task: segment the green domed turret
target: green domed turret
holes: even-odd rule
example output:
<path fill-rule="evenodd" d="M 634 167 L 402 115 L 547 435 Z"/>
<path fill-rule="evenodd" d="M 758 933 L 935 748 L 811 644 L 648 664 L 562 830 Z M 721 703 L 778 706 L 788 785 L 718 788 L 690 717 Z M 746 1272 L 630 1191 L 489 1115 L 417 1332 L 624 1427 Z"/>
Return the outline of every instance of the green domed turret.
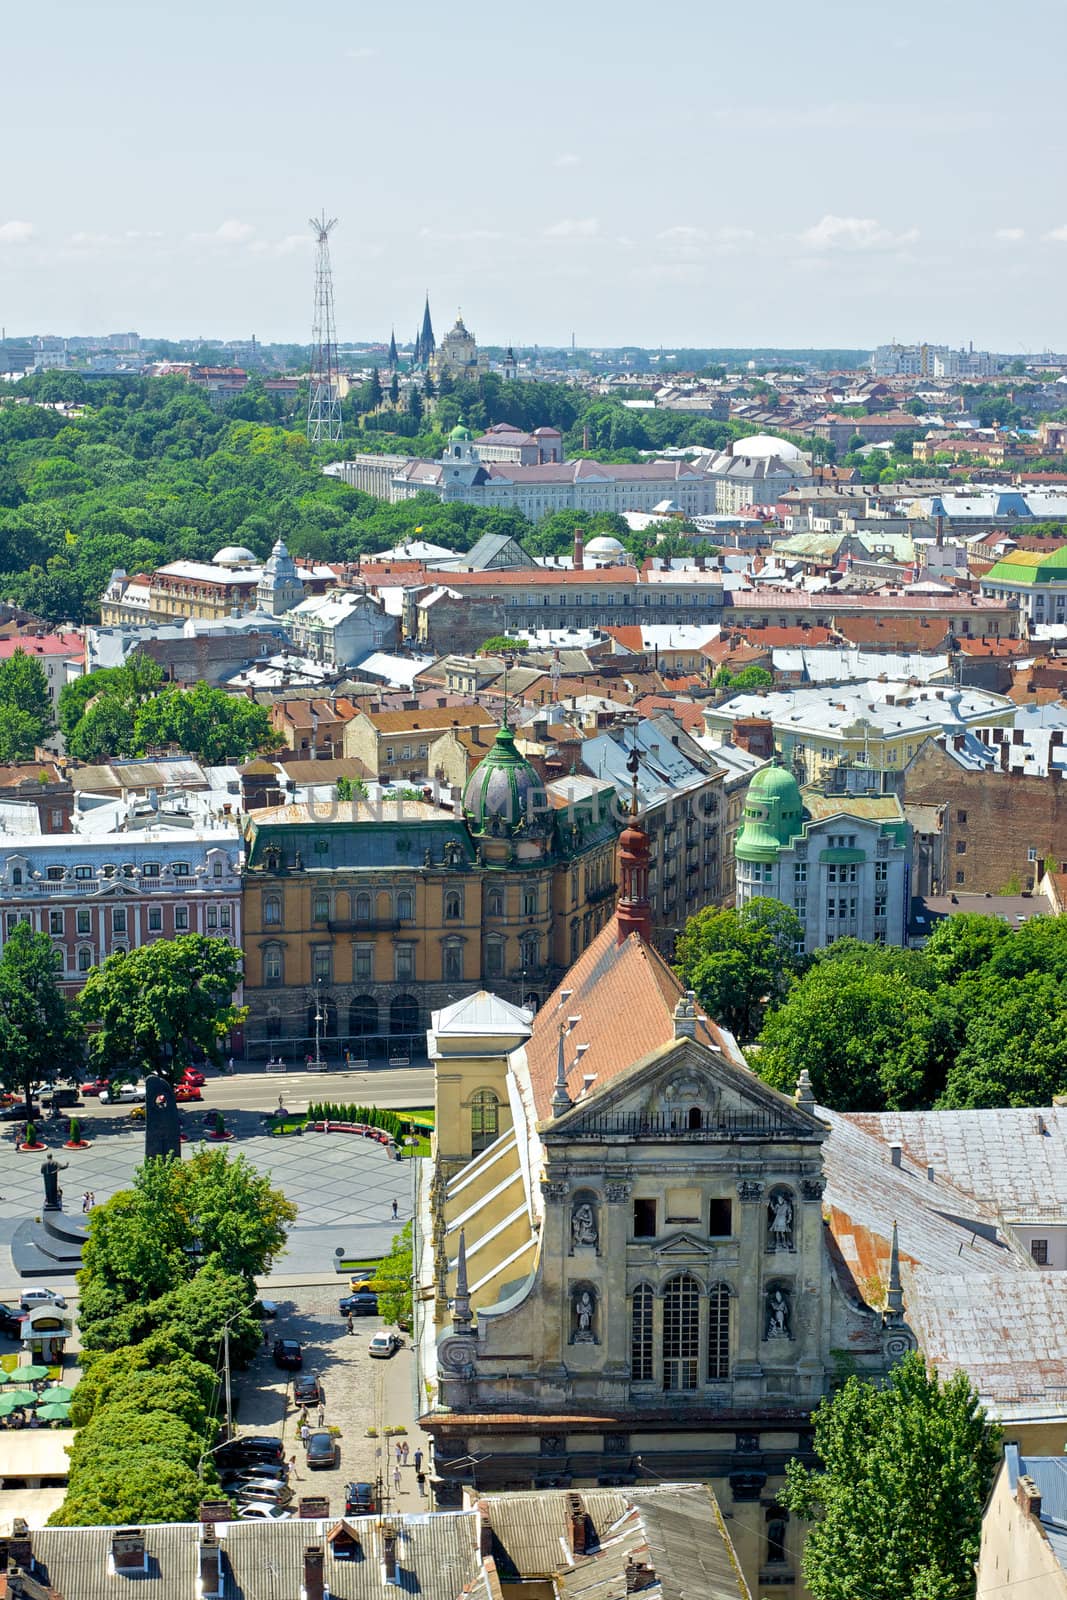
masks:
<path fill-rule="evenodd" d="M 469 441 L 474 437 L 470 431 L 461 420 L 451 431 L 449 435 L 450 441 Z"/>
<path fill-rule="evenodd" d="M 546 832 L 550 824 L 546 791 L 535 769 L 517 749 L 511 728 L 505 723 L 500 729 L 488 754 L 477 766 L 467 782 L 463 800 L 464 817 L 469 830 L 475 837 L 493 835 L 510 837 L 517 833 L 537 835 Z"/>
<path fill-rule="evenodd" d="M 745 799 L 744 820 L 735 842 L 735 857 L 740 860 L 765 862 L 775 859 L 780 848 L 802 832 L 804 817 L 803 803 L 798 783 L 788 770 L 776 764 L 762 769 L 753 777 Z"/>

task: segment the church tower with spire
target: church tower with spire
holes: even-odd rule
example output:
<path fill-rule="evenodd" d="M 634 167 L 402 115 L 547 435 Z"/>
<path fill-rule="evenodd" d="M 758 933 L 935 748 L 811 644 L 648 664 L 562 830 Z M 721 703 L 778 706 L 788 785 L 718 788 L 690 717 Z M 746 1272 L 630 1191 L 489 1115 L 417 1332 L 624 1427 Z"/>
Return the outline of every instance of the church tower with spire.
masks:
<path fill-rule="evenodd" d="M 436 349 L 436 341 L 433 329 L 427 291 L 421 328 L 417 338 L 415 364 L 424 368 L 428 366 Z"/>

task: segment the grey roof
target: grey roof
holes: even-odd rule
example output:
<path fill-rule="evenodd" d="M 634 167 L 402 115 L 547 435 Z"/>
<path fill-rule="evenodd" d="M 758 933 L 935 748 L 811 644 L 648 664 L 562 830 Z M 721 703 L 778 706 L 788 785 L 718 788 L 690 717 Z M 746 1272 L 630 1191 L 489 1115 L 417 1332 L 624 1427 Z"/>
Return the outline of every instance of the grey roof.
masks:
<path fill-rule="evenodd" d="M 460 558 L 456 564 L 466 570 L 479 571 L 490 568 L 494 560 L 511 545 L 520 559 L 512 559 L 511 565 L 533 567 L 535 563 L 526 553 L 511 534 L 486 532 L 476 542 L 465 556 Z"/>
<path fill-rule="evenodd" d="M 1004 1469 L 1008 1473 L 1010 1490 L 1013 1496 L 1020 1476 L 1027 1476 L 1033 1481 L 1041 1496 L 1040 1521 L 1052 1551 L 1063 1569 L 1067 1572 L 1067 1463 L 1062 1456 L 1021 1456 L 1018 1445 L 1006 1444 L 1004 1452 Z"/>

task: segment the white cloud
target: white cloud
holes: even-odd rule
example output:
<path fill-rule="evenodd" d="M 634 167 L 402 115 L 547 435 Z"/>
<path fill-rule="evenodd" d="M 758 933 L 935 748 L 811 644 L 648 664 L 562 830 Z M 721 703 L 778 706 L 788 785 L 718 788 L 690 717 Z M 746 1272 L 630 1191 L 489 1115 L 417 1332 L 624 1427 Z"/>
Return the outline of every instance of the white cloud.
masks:
<path fill-rule="evenodd" d="M 1049 231 L 1044 237 L 1050 240 L 1067 243 L 1067 223 Z"/>
<path fill-rule="evenodd" d="M 34 236 L 35 230 L 33 224 L 27 221 L 12 219 L 0 225 L 0 244 L 14 244 L 19 245 L 27 243 Z"/>
<path fill-rule="evenodd" d="M 686 225 L 676 225 L 659 232 L 656 237 L 659 241 L 669 244 L 691 245 L 708 242 L 708 234 L 703 228 Z"/>
<path fill-rule="evenodd" d="M 582 219 L 562 219 L 544 229 L 544 237 L 559 239 L 595 237 L 599 232 L 599 220 L 595 218 L 586 218 Z"/>
<path fill-rule="evenodd" d="M 1019 242 L 1025 238 L 1025 230 L 1018 227 L 1003 227 L 996 230 L 994 236 L 997 240 L 1004 242 Z"/>
<path fill-rule="evenodd" d="M 554 160 L 553 165 L 559 169 L 575 167 L 580 164 L 580 159 L 578 155 L 570 152 L 566 152 L 558 155 Z"/>
<path fill-rule="evenodd" d="M 803 245 L 818 250 L 868 251 L 889 249 L 916 242 L 919 236 L 917 229 L 910 229 L 896 235 L 875 219 L 837 216 L 833 214 L 826 214 L 815 224 L 801 233 L 800 240 Z"/>
<path fill-rule="evenodd" d="M 234 219 L 226 219 L 215 231 L 210 237 L 222 243 L 229 244 L 241 244 L 247 242 L 252 236 L 255 230 L 250 224 Z"/>
<path fill-rule="evenodd" d="M 367 46 L 351 48 L 345 52 L 348 59 L 359 61 L 372 59 L 379 53 L 375 48 Z"/>

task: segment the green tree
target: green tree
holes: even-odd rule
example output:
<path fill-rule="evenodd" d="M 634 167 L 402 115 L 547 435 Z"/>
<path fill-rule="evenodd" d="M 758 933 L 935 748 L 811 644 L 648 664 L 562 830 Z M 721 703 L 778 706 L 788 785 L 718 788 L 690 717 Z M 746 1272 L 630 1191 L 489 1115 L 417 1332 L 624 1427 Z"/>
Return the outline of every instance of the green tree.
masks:
<path fill-rule="evenodd" d="M 282 738 L 272 727 L 267 709 L 244 698 L 200 683 L 188 691 L 171 687 L 140 705 L 135 716 L 134 737 L 139 751 L 170 744 L 208 765 L 220 765 L 231 759 L 243 760 L 260 751 L 277 747 Z"/>
<path fill-rule="evenodd" d="M 803 1577 L 815 1600 L 916 1600 L 967 1600 L 974 1595 L 974 1565 L 978 1554 L 983 1506 L 999 1456 L 998 1431 L 988 1425 L 974 1390 L 962 1372 L 943 1385 L 919 1354 L 910 1354 L 893 1369 L 887 1387 L 878 1389 L 854 1376 L 816 1410 L 814 1447 L 821 1466 L 813 1470 L 791 1460 L 781 1498 L 791 1510 L 811 1521 L 802 1558 Z"/>
<path fill-rule="evenodd" d="M 0 741 L 21 745 L 18 755 L 32 757 L 35 745 L 40 744 L 55 725 L 46 674 L 40 662 L 18 645 L 10 657 L 0 662 Z"/>
<path fill-rule="evenodd" d="M 142 1449 L 75 1475 L 72 1471 L 67 1493 L 61 1506 L 49 1518 L 49 1526 L 111 1526 L 174 1522 L 195 1522 L 205 1487 L 193 1466 L 166 1460 L 157 1460 L 150 1449 Z M 116 1426 L 125 1419 L 115 1417 Z"/>
<path fill-rule="evenodd" d="M 366 400 L 366 406 L 368 410 L 377 410 L 382 403 L 383 393 L 379 370 L 374 367 L 368 385 Z"/>
<path fill-rule="evenodd" d="M 218 1065 L 222 1060 L 222 1041 L 246 1016 L 246 1008 L 234 1006 L 232 998 L 240 980 L 242 955 L 224 939 L 188 934 L 112 955 L 90 974 L 76 1002 L 81 1021 L 96 1025 L 89 1039 L 89 1055 L 99 1073 L 109 1077 L 139 1077 L 154 1071 L 175 1082 L 200 1050 Z"/>
<path fill-rule="evenodd" d="M 409 388 L 408 397 L 408 412 L 417 424 L 421 423 L 423 415 L 423 399 L 417 384 L 413 383 Z"/>
<path fill-rule="evenodd" d="M 391 375 L 389 387 L 389 394 L 391 403 L 395 408 L 398 403 L 399 399 L 399 380 L 397 371 L 394 369 Z"/>
<path fill-rule="evenodd" d="M 506 635 L 495 635 L 486 639 L 479 647 L 478 653 L 482 655 L 494 655 L 516 653 L 528 650 L 530 642 L 524 639 L 512 638 Z"/>
<path fill-rule="evenodd" d="M 412 1314 L 413 1284 L 413 1257 L 412 1224 L 409 1220 L 398 1235 L 394 1236 L 390 1255 L 381 1262 L 375 1272 L 375 1280 L 383 1286 L 378 1291 L 378 1304 L 380 1313 L 386 1322 L 395 1324 L 403 1321 L 409 1325 Z"/>
<path fill-rule="evenodd" d="M 39 742 L 39 722 L 31 714 L 12 707 L 0 707 L 0 763 L 12 763 L 31 759 Z"/>
<path fill-rule="evenodd" d="M 755 665 L 743 668 L 735 674 L 725 664 L 716 674 L 712 681 L 712 687 L 718 690 L 729 690 L 733 693 L 754 692 L 771 688 L 773 684 L 773 675 L 765 669 Z"/>
<path fill-rule="evenodd" d="M 23 1100 L 30 1103 L 36 1086 L 73 1072 L 80 1058 L 80 1036 L 73 1017 L 57 983 L 56 953 L 48 934 L 34 932 L 28 922 L 19 922 L 7 937 L 0 959 L 0 1074 L 8 1089 L 18 1089 Z"/>
<path fill-rule="evenodd" d="M 678 941 L 675 954 L 677 972 L 688 988 L 694 990 L 703 1008 L 741 1040 L 755 1037 L 766 1005 L 773 1004 L 784 996 L 792 976 L 801 969 L 804 959 L 795 953 L 803 941 L 803 929 L 793 910 L 770 898 L 755 898 L 739 910 L 710 907 L 691 917 Z"/>
<path fill-rule="evenodd" d="M 74 1391 L 71 1412 L 74 1426 L 82 1429 L 97 1410 L 132 1394 L 137 1399 L 143 1386 L 150 1399 L 147 1409 L 167 1409 L 200 1432 L 215 1397 L 216 1379 L 213 1367 L 193 1359 L 167 1333 L 154 1335 L 139 1344 L 124 1346 L 112 1352 L 86 1352 L 83 1356 L 83 1375 Z M 167 1384 L 173 1402 L 161 1408 L 155 1402 L 160 1382 Z"/>

